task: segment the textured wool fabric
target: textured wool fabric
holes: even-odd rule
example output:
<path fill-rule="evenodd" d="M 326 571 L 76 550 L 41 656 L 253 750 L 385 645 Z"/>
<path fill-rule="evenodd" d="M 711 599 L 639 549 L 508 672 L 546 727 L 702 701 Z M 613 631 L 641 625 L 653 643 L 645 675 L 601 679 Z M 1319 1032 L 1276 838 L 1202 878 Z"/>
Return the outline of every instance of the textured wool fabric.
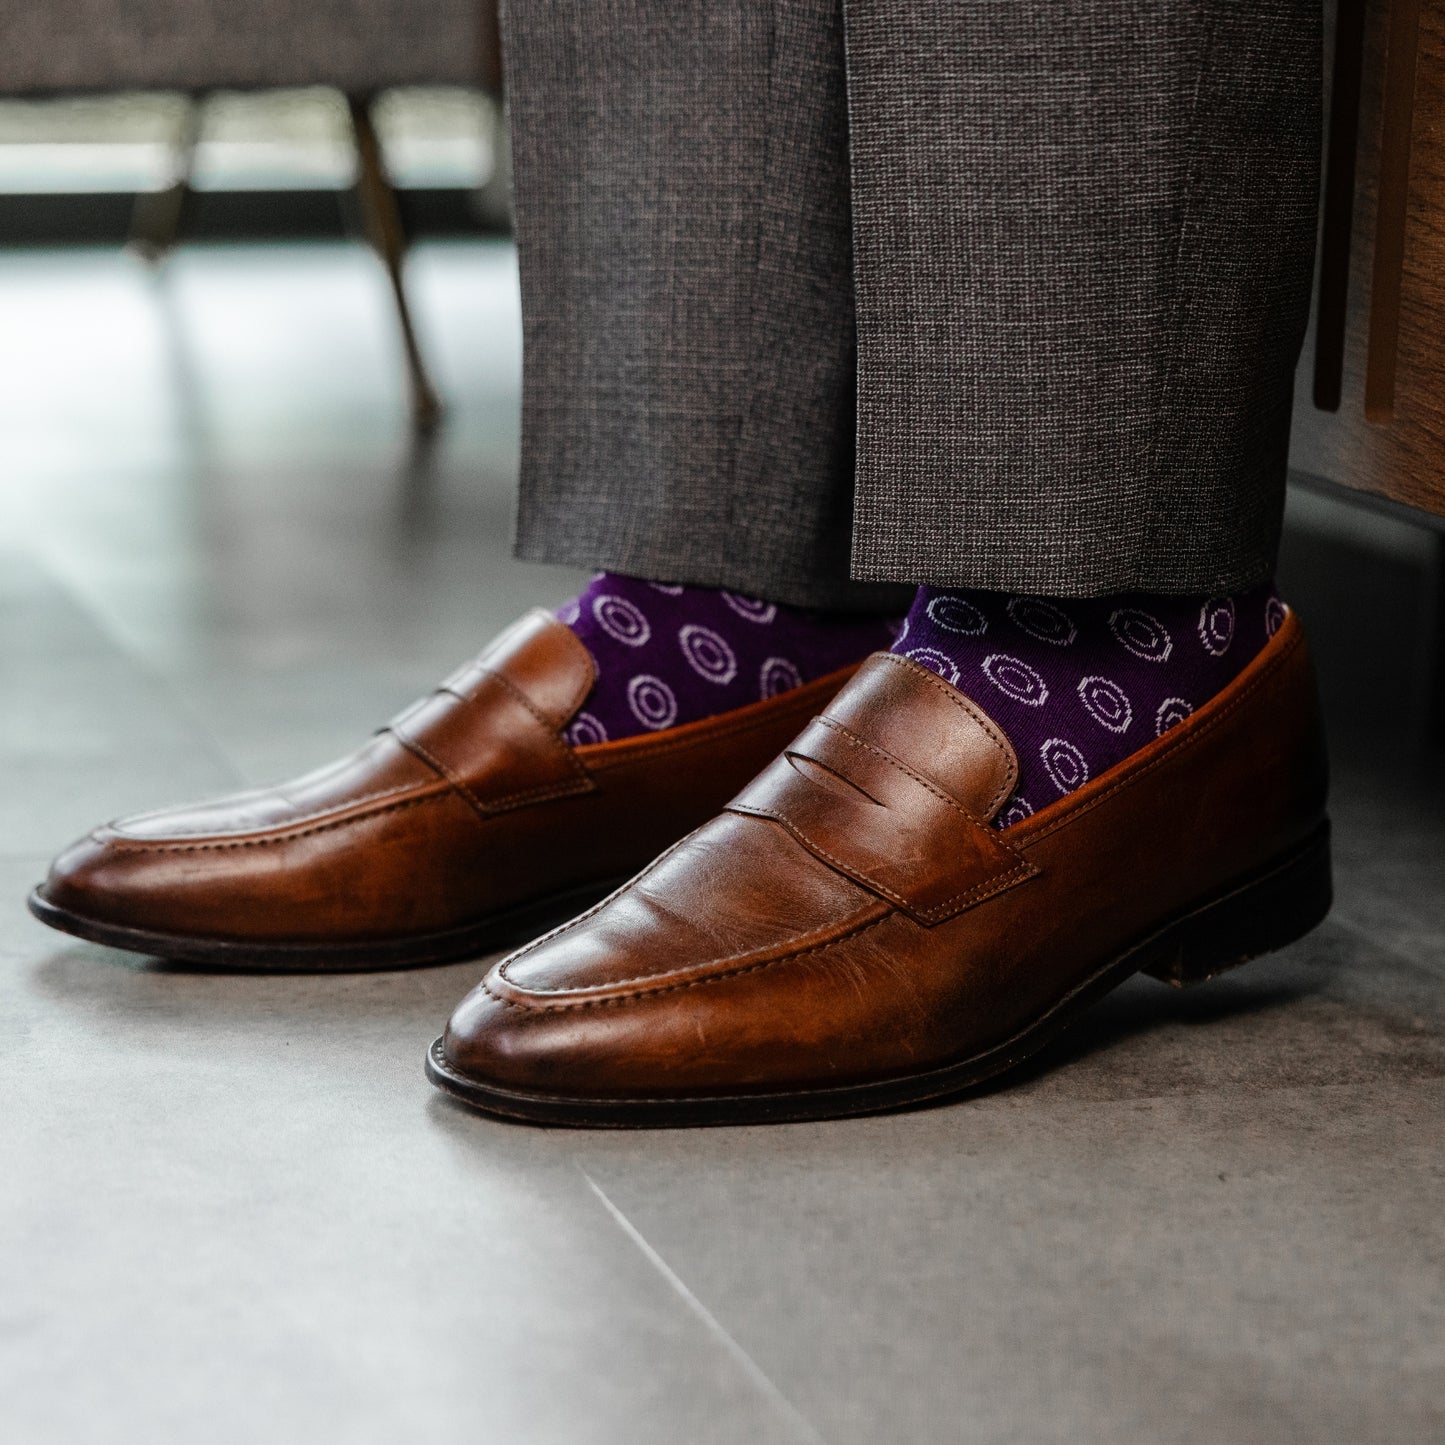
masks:
<path fill-rule="evenodd" d="M 850 582 L 855 375 L 842 17 L 833 0 L 663 5 L 651 0 L 600 0 L 588 5 L 531 0 L 503 11 L 524 337 L 523 431 L 516 544 L 521 557 L 734 588 L 802 607 L 905 611 L 913 588 Z"/>
<path fill-rule="evenodd" d="M 1006 732 L 1019 758 L 1019 783 L 996 820 L 1001 828 L 1017 822 L 1119 763 L 1212 698 L 1250 662 L 1282 623 L 1286 611 L 1271 582 L 1236 594 L 1192 598 L 1131 593 L 1090 600 L 1072 600 L 974 590 L 921 588 L 892 649 L 930 669 L 966 693 Z"/>
<path fill-rule="evenodd" d="M 1127 5 L 1115 0 L 984 0 L 849 0 L 848 17 L 859 353 L 859 418 L 853 575 L 1077 596 L 1136 589 L 1178 593 L 1237 590 L 1272 574 L 1282 516 L 1294 369 L 1307 320 L 1317 212 L 1321 6 L 1318 0 L 1183 0 Z"/>
<path fill-rule="evenodd" d="M 868 653 L 888 648 L 899 628 L 899 619 L 805 611 L 720 590 L 653 582 L 604 571 L 556 615 L 580 637 L 598 665 L 599 677 L 566 734 L 573 745 L 606 741 L 673 727 L 768 698 L 862 660 Z"/>
<path fill-rule="evenodd" d="M 1181 593 L 1239 589 L 1269 575 L 1281 516 L 1291 377 L 1309 304 L 1319 144 L 1319 0 L 1077 0 L 846 0 L 846 58 L 842 0 L 737 0 L 712 6 L 609 0 L 583 7 L 537 0 L 507 14 L 526 354 L 520 555 L 726 586 L 802 605 L 872 608 L 881 598 L 852 577 L 1094 596 L 1136 587 Z"/>

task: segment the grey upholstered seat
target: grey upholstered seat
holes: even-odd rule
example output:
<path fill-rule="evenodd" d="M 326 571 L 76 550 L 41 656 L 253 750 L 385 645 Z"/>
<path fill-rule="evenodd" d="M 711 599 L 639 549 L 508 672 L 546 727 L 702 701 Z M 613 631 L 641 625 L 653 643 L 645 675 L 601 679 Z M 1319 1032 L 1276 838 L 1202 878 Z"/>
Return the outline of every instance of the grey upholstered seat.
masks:
<path fill-rule="evenodd" d="M 360 196 L 372 239 L 390 275 L 407 361 L 414 419 L 419 426 L 430 426 L 441 413 L 411 322 L 401 270 L 406 239 L 369 114 L 369 98 L 382 88 L 423 84 L 477 85 L 496 93 L 501 88 L 495 0 L 0 0 L 0 96 L 40 98 L 77 93 L 177 89 L 198 97 L 216 89 L 330 86 L 347 93 L 358 148 Z M 156 259 L 177 240 L 199 123 L 194 107 L 187 135 L 179 137 L 175 184 L 158 197 L 140 197 L 133 234 L 140 252 Z"/>
<path fill-rule="evenodd" d="M 402 84 L 481 84 L 489 50 L 489 11 L 483 0 L 0 0 L 0 94 L 13 96 L 134 89 L 206 90 L 225 87 L 253 88 L 321 84 L 356 93 Z"/>

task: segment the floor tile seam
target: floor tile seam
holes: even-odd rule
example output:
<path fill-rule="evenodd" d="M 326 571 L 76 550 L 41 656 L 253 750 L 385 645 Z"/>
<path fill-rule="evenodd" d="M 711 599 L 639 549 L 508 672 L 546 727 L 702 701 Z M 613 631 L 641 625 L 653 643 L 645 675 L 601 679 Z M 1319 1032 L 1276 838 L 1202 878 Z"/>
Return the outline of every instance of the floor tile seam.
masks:
<path fill-rule="evenodd" d="M 828 1445 L 817 1428 L 788 1398 L 752 1356 L 718 1320 L 714 1314 L 578 1161 L 574 1159 L 573 1164 L 599 1203 L 649 1266 L 680 1299 L 709 1335 L 740 1367 L 754 1389 L 789 1426 L 796 1437 L 807 1445 Z"/>

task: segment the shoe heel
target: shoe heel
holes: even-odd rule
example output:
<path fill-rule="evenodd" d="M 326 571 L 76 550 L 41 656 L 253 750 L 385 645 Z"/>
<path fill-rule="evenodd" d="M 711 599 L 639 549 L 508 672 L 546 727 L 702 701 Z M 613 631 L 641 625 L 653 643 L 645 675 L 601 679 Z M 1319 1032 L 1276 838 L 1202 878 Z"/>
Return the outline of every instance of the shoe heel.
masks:
<path fill-rule="evenodd" d="M 1307 934 L 1327 916 L 1333 899 L 1328 821 L 1301 848 L 1268 871 L 1179 922 L 1163 943 L 1161 955 L 1141 971 L 1174 987 L 1183 988 L 1202 983 L 1253 958 L 1284 947 Z"/>

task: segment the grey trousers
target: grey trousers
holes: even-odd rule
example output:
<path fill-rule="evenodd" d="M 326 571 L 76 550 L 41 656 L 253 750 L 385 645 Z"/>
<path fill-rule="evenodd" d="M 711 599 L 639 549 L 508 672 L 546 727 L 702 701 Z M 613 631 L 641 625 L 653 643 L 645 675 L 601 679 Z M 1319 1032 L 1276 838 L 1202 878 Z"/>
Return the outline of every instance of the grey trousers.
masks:
<path fill-rule="evenodd" d="M 1244 587 L 1271 573 L 1281 522 L 1293 370 L 1306 324 L 1314 244 L 1319 146 L 1321 0 L 563 0 L 511 0 L 505 18 L 525 342 L 519 556 L 746 591 L 776 601 L 836 609 L 894 604 L 917 582 L 1085 597 L 1130 589 L 1208 593 Z"/>

